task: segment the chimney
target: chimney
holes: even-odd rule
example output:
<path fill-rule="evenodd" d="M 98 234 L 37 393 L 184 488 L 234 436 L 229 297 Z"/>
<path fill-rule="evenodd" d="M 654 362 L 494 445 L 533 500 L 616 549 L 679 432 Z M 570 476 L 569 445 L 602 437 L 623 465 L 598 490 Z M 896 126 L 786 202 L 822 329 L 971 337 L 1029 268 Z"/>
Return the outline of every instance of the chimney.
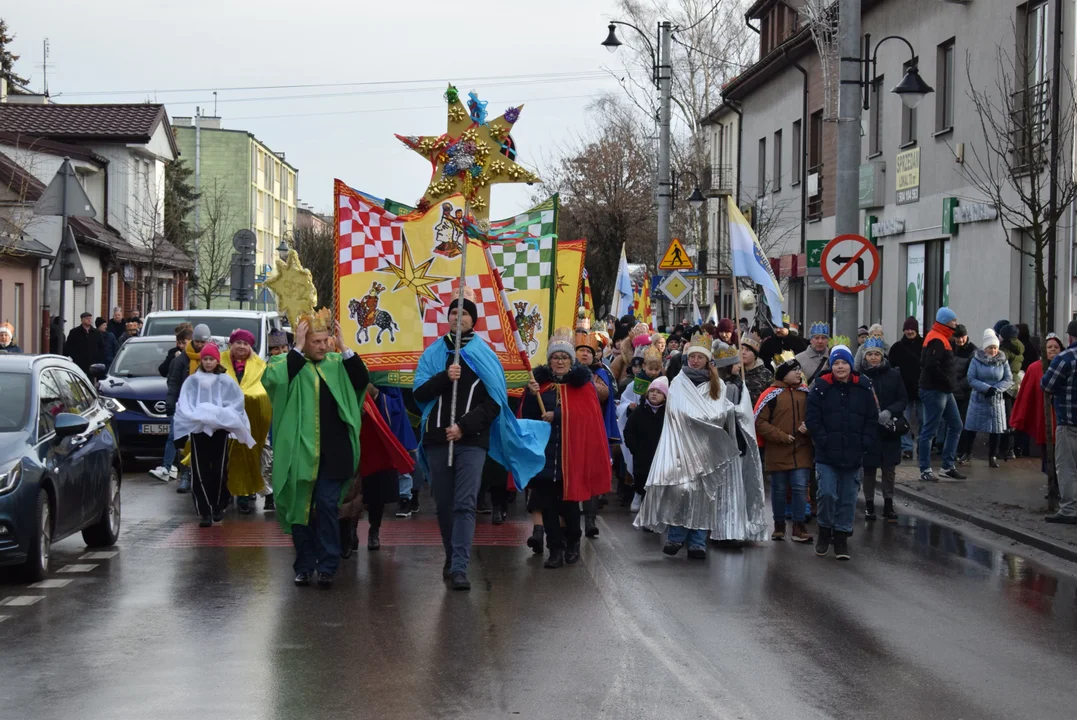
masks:
<path fill-rule="evenodd" d="M 203 130 L 208 129 L 221 129 L 222 125 L 222 121 L 220 116 L 202 116 L 201 121 L 201 126 Z"/>
<path fill-rule="evenodd" d="M 4 77 L 0 77 L 0 103 L 6 103 L 7 101 L 8 90 L 7 89 L 7 79 Z"/>

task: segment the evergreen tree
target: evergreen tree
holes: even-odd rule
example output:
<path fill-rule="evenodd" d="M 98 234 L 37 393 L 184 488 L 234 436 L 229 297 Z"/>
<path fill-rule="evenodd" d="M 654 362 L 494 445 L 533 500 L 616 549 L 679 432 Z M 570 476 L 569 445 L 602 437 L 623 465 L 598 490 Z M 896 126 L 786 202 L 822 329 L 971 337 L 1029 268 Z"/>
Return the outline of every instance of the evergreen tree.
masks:
<path fill-rule="evenodd" d="M 15 38 L 10 32 L 5 20 L 0 17 L 0 76 L 6 77 L 9 83 L 24 86 L 28 84 L 29 80 L 14 73 L 14 63 L 19 60 L 20 56 L 12 53 L 8 48 L 10 44 Z M 9 88 L 12 92 L 17 92 L 17 88 Z"/>
<path fill-rule="evenodd" d="M 164 221 L 164 236 L 173 245 L 190 256 L 194 250 L 193 241 L 197 239 L 197 235 L 189 220 L 190 215 L 199 199 L 199 194 L 195 192 L 193 185 L 193 169 L 189 167 L 182 158 L 169 164 L 166 169 L 165 178 Z"/>

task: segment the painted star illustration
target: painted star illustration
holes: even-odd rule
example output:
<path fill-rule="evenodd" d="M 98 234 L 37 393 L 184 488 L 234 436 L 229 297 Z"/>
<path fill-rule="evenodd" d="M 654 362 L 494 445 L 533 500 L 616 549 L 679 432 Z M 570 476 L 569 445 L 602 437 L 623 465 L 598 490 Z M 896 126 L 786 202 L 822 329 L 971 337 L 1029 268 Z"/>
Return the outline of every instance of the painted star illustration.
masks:
<path fill-rule="evenodd" d="M 405 287 L 409 288 L 415 293 L 421 316 L 424 310 L 425 301 L 441 302 L 439 297 L 430 287 L 452 278 L 427 275 L 435 258 L 431 257 L 418 265 L 415 265 L 410 247 L 407 238 L 403 235 L 403 249 L 400 266 L 386 260 L 388 271 L 393 273 L 397 278 L 396 285 L 392 288 L 394 292 Z"/>
<path fill-rule="evenodd" d="M 564 279 L 564 275 L 558 273 L 556 284 L 556 291 L 559 293 L 564 293 L 568 286 Z"/>
<path fill-rule="evenodd" d="M 276 258 L 274 270 L 266 278 L 265 284 L 276 296 L 278 306 L 293 324 L 298 325 L 298 318 L 302 315 L 312 313 L 317 303 L 317 293 L 310 270 L 303 267 L 295 250 L 291 249 L 288 254 L 286 262 Z"/>
<path fill-rule="evenodd" d="M 428 207 L 447 196 L 460 193 L 470 205 L 472 214 L 477 221 L 488 219 L 491 185 L 498 183 L 541 182 L 537 175 L 518 164 L 501 152 L 502 146 L 508 142 L 509 134 L 523 106 L 509 108 L 504 114 L 488 122 L 476 122 L 462 103 L 457 90 L 451 84 L 447 93 L 447 132 L 439 136 L 396 136 L 407 146 L 430 161 L 432 168 L 431 182 L 418 204 Z"/>

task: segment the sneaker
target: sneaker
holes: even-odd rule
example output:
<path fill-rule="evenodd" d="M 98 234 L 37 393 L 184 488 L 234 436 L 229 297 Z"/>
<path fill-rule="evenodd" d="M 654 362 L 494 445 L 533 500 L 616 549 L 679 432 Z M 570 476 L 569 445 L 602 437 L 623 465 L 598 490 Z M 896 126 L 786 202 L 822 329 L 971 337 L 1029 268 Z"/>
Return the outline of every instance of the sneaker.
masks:
<path fill-rule="evenodd" d="M 170 480 L 176 480 L 178 477 L 178 470 L 176 466 L 172 466 L 169 470 L 169 476 Z"/>
<path fill-rule="evenodd" d="M 688 547 L 687 556 L 689 559 L 702 560 L 706 558 L 706 548 L 701 546 Z"/>
<path fill-rule="evenodd" d="M 223 512 L 217 512 L 212 514 L 212 519 L 214 523 L 221 523 L 223 520 Z"/>
<path fill-rule="evenodd" d="M 507 517 L 507 512 L 498 507 L 493 508 L 491 521 L 493 525 L 500 525 L 504 523 Z"/>
<path fill-rule="evenodd" d="M 531 548 L 535 554 L 541 555 L 544 551 L 543 544 L 543 526 L 539 525 L 534 525 L 532 536 L 528 538 L 526 542 L 527 546 Z"/>
<path fill-rule="evenodd" d="M 412 512 L 411 507 L 411 497 L 400 497 L 398 504 L 398 509 L 396 513 L 396 517 L 401 518 L 409 518 Z"/>
<path fill-rule="evenodd" d="M 318 588 L 327 589 L 331 588 L 335 577 L 332 574 L 318 571 L 316 580 Z"/>
<path fill-rule="evenodd" d="M 989 467 L 995 469 L 1000 468 L 997 457 L 989 457 Z"/>
<path fill-rule="evenodd" d="M 307 572 L 301 572 L 296 574 L 294 581 L 295 586 L 300 587 L 305 587 L 310 585 L 311 581 L 311 573 Z"/>
<path fill-rule="evenodd" d="M 163 466 L 159 466 L 149 471 L 149 474 L 156 479 L 167 483 L 169 480 L 171 475 L 169 469 Z"/>
<path fill-rule="evenodd" d="M 416 489 L 412 491 L 411 498 L 411 511 L 413 515 L 419 512 L 419 491 Z"/>
<path fill-rule="evenodd" d="M 875 511 L 875 507 L 873 502 L 865 502 L 865 521 L 875 521 L 877 518 Z"/>
<path fill-rule="evenodd" d="M 565 551 L 564 556 L 565 564 L 573 565 L 579 562 L 581 558 L 580 541 L 575 542 L 570 544 Z"/>
<path fill-rule="evenodd" d="M 597 526 L 595 518 L 587 517 L 585 519 L 585 535 L 589 538 L 596 538 L 599 534 L 599 529 Z"/>
<path fill-rule="evenodd" d="M 920 482 L 939 482 L 939 478 L 935 475 L 931 469 L 926 470 L 922 471 L 919 477 Z"/>
<path fill-rule="evenodd" d="M 471 585 L 465 573 L 460 571 L 452 573 L 451 578 L 451 588 L 455 591 L 470 591 Z"/>
<path fill-rule="evenodd" d="M 663 553 L 670 556 L 675 556 L 680 550 L 683 546 L 683 543 L 667 542 L 663 548 Z"/>
<path fill-rule="evenodd" d="M 772 541 L 781 541 L 785 539 L 786 526 L 785 522 L 776 522 L 775 527 L 772 533 L 771 538 Z"/>
<path fill-rule="evenodd" d="M 834 549 L 836 558 L 841 561 L 848 561 L 851 557 L 848 548 L 848 533 L 842 532 L 834 532 Z"/>
<path fill-rule="evenodd" d="M 898 523 L 898 516 L 894 510 L 893 499 L 890 499 L 884 499 L 884 507 L 883 514 L 884 520 L 888 523 Z"/>
<path fill-rule="evenodd" d="M 213 521 L 210 515 L 205 515 L 200 518 L 199 526 L 204 528 L 213 526 Z"/>
<path fill-rule="evenodd" d="M 634 513 L 638 513 L 642 504 L 643 496 L 634 492 L 630 507 L 630 511 Z"/>
<path fill-rule="evenodd" d="M 273 493 L 270 493 L 265 496 L 264 503 L 264 511 L 275 511 L 275 501 Z"/>
<path fill-rule="evenodd" d="M 794 523 L 792 532 L 790 538 L 794 543 L 809 543 L 813 541 L 813 536 L 807 532 L 805 525 L 802 523 Z"/>
<path fill-rule="evenodd" d="M 253 509 L 251 501 L 248 496 L 239 496 L 236 500 L 237 509 L 239 513 L 244 515 L 253 513 Z"/>
<path fill-rule="evenodd" d="M 816 541 L 815 552 L 817 556 L 825 556 L 829 552 L 832 533 L 832 529 L 820 527 Z"/>
<path fill-rule="evenodd" d="M 191 476 L 189 472 L 184 472 L 180 477 L 179 483 L 176 489 L 177 494 L 185 494 L 191 491 Z"/>
<path fill-rule="evenodd" d="M 962 480 L 967 479 L 967 476 L 963 475 L 956 467 L 944 468 L 942 470 L 942 474 L 952 479 Z"/>

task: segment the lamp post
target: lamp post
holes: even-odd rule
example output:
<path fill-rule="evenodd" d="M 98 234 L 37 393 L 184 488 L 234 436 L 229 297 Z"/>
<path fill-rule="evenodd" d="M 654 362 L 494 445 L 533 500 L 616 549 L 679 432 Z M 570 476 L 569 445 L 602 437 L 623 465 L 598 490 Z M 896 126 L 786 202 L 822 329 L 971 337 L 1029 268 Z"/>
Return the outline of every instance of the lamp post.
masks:
<path fill-rule="evenodd" d="M 840 80 L 837 137 L 835 230 L 837 235 L 859 233 L 859 168 L 861 156 L 861 112 L 870 108 L 870 87 L 877 80 L 876 65 L 878 47 L 887 40 L 896 39 L 903 41 L 909 48 L 911 56 L 915 58 L 915 50 L 905 38 L 898 36 L 887 36 L 880 41 L 871 52 L 870 35 L 866 35 L 861 47 L 861 0 L 839 0 L 838 8 L 839 76 Z M 835 333 L 854 338 L 858 320 L 859 299 L 857 294 L 835 293 Z M 900 96 L 907 107 L 914 108 L 926 94 L 933 91 L 920 77 L 916 67 L 910 67 L 902 80 L 892 91 Z"/>
<path fill-rule="evenodd" d="M 657 29 L 657 51 L 647 34 L 631 23 L 613 20 L 609 22 L 607 38 L 600 44 L 613 54 L 623 43 L 617 38 L 616 25 L 622 25 L 635 30 L 646 43 L 652 60 L 653 82 L 659 92 L 659 147 L 657 189 L 657 237 L 655 263 L 655 271 L 670 240 L 671 180 L 670 165 L 671 145 L 670 134 L 672 91 L 672 64 L 671 60 L 673 24 L 667 21 L 659 21 Z"/>

